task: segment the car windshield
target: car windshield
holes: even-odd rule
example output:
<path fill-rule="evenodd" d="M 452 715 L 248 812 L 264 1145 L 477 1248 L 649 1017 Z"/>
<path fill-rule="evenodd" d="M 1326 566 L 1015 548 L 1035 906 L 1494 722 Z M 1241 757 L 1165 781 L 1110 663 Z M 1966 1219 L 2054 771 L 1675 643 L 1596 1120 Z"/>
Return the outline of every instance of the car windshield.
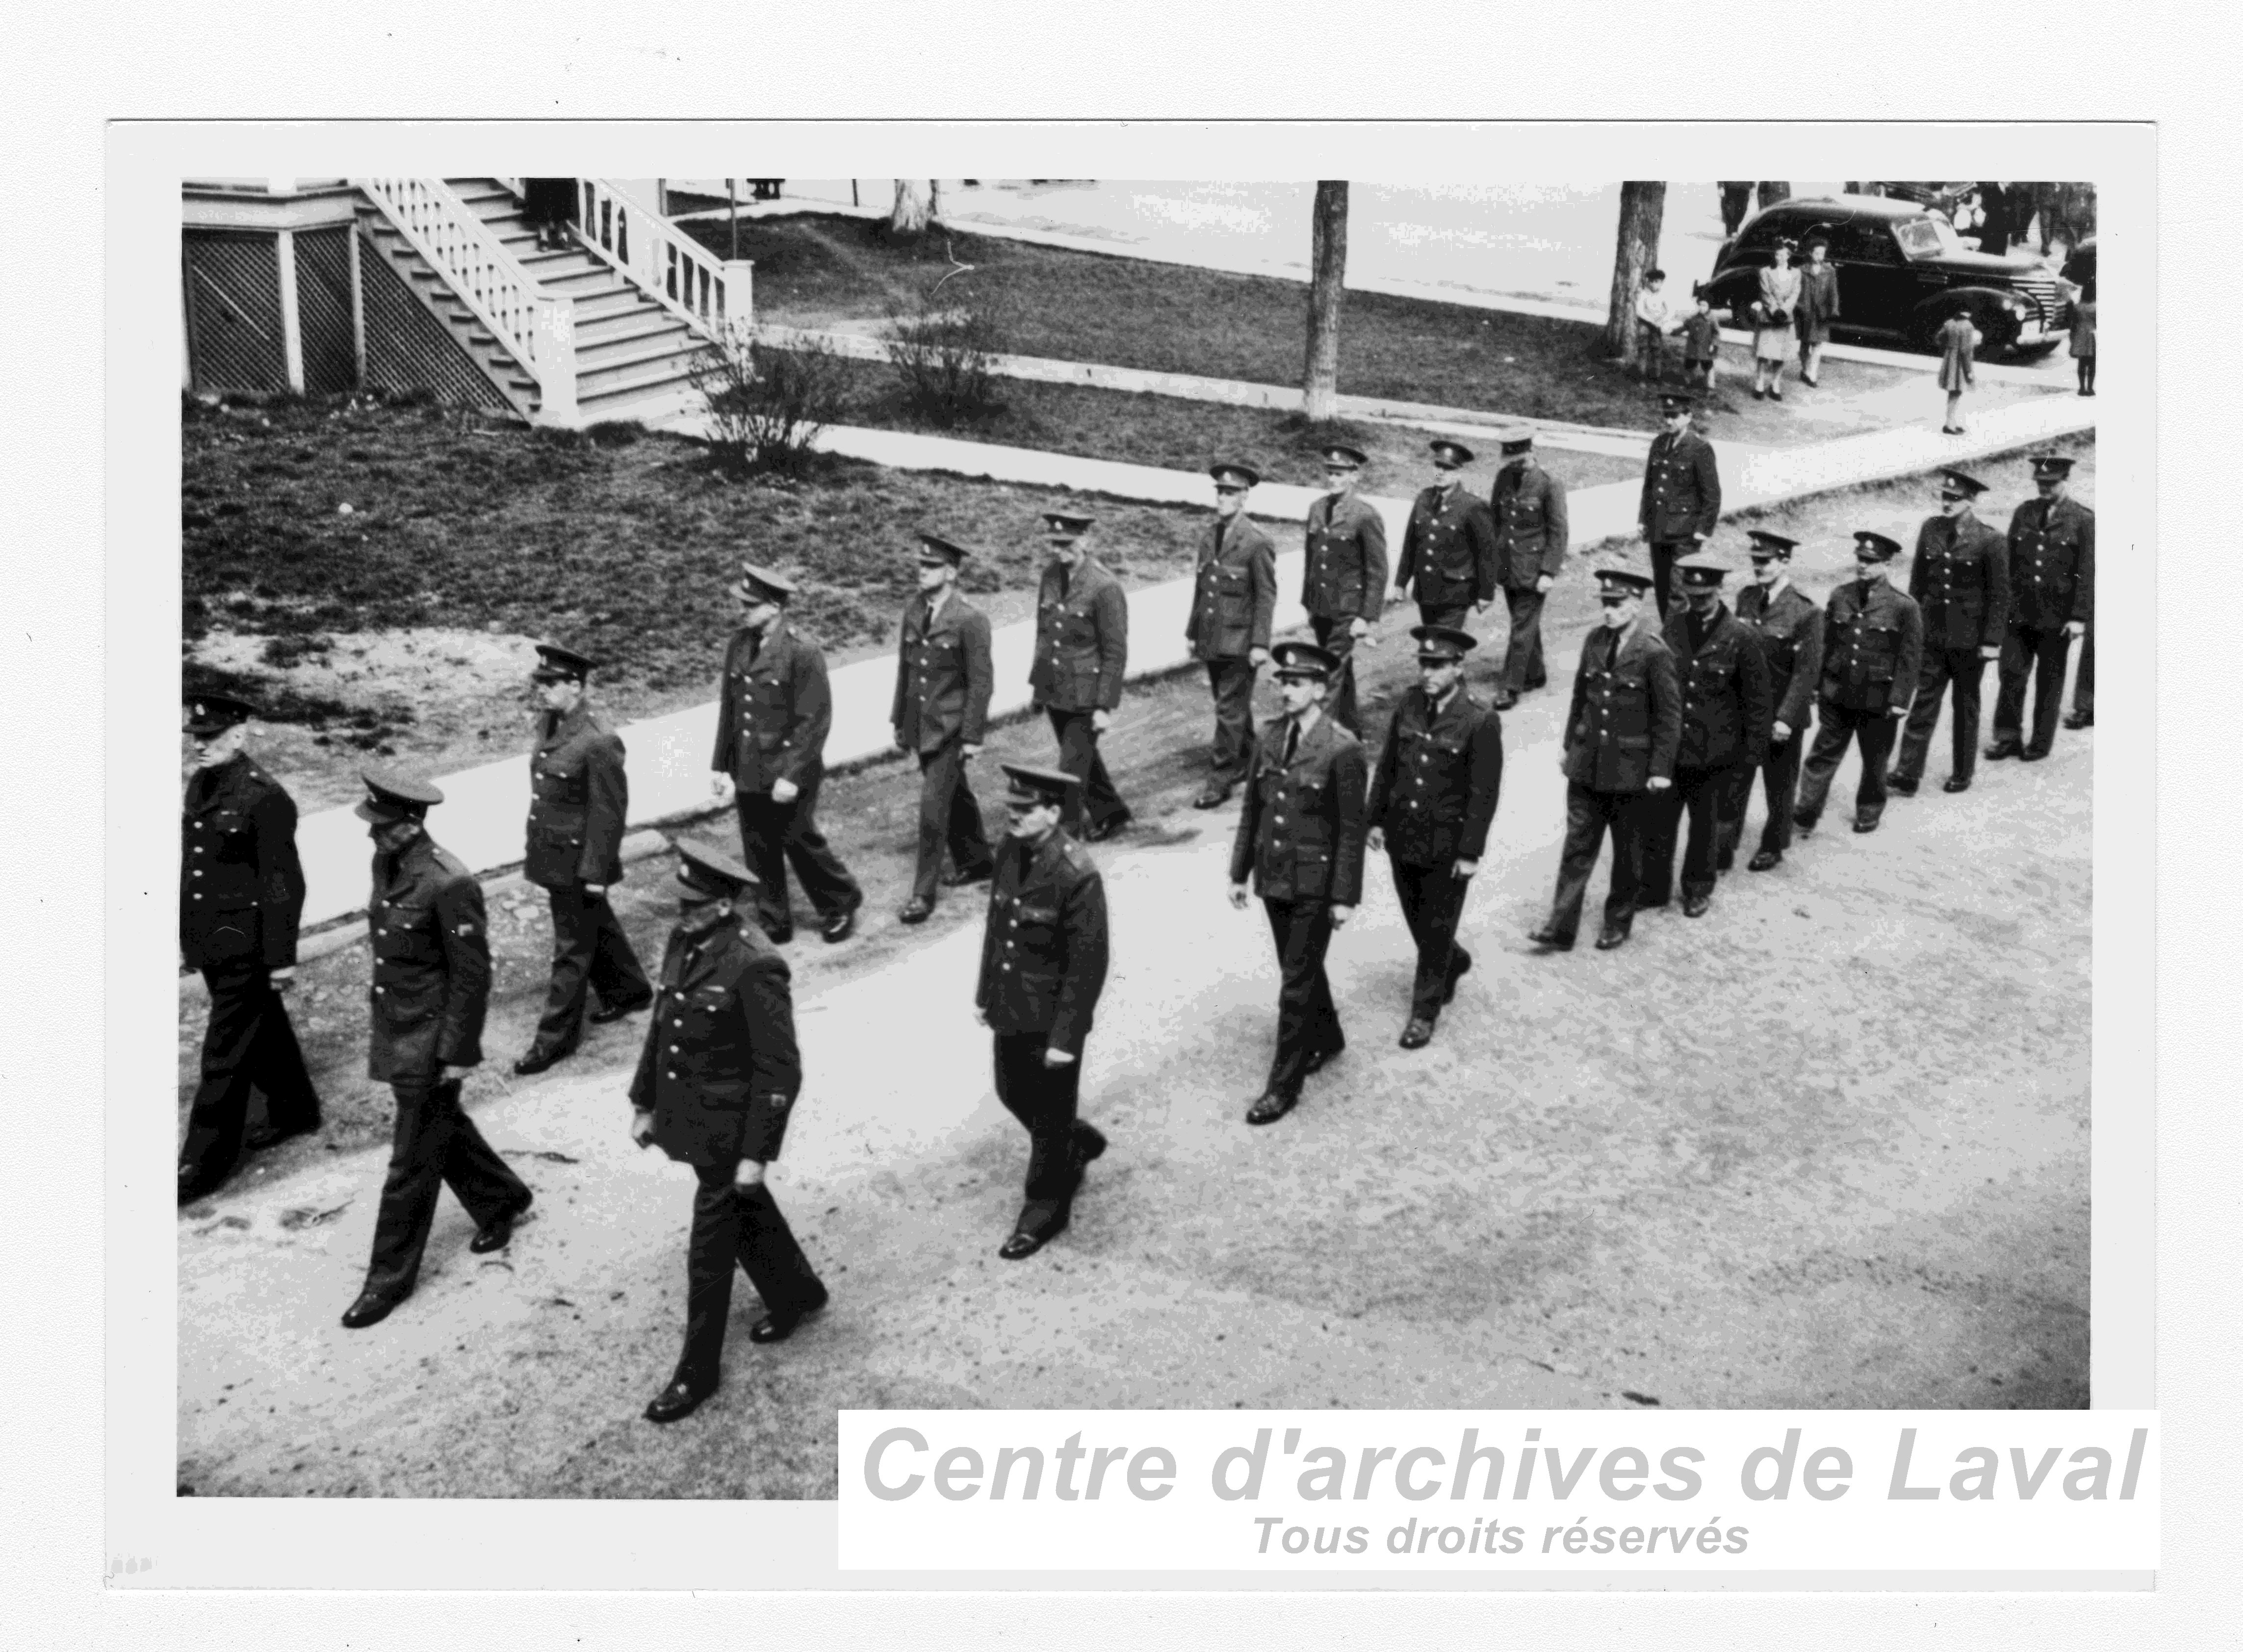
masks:
<path fill-rule="evenodd" d="M 1894 233 L 1904 254 L 1911 259 L 1921 259 L 1963 251 L 1950 221 L 1929 213 L 1923 217 L 1905 220 L 1894 225 Z"/>

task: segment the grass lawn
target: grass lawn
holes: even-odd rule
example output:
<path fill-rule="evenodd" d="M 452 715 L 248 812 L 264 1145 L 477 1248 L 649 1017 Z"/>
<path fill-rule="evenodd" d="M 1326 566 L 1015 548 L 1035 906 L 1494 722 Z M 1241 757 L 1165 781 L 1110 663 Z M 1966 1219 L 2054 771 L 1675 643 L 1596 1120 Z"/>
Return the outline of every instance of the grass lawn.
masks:
<path fill-rule="evenodd" d="M 943 231 L 914 245 L 891 243 L 880 221 L 803 213 L 742 221 L 740 253 L 754 262 L 757 315 L 773 322 L 812 327 L 879 319 L 940 285 L 944 301 L 994 306 L 1012 353 L 1283 385 L 1300 379 L 1307 290 L 1304 285 Z M 1649 391 L 1601 358 L 1601 330 L 1593 324 L 1492 312 L 1429 299 L 1349 292 L 1341 332 L 1339 382 L 1343 393 L 1648 431 L 1657 423 Z M 1913 389 L 1930 384 L 1930 374 L 1833 360 L 1817 393 L 1795 385 L 1780 405 L 1724 392 L 1714 433 L 1769 446 L 1827 439 L 1894 423 L 1896 394 L 1914 412 Z M 682 225 L 719 252 L 730 245 L 727 225 L 719 219 Z M 1984 407 L 2039 391 L 1989 383 L 1970 405 Z M 1732 375 L 1750 371 L 1741 352 L 1731 349 L 1724 366 Z"/>

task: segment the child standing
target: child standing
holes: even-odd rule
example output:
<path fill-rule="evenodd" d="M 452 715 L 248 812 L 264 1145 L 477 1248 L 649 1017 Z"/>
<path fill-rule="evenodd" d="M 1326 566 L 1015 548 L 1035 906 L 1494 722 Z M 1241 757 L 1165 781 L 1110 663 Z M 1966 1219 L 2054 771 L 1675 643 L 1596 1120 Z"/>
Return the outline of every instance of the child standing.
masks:
<path fill-rule="evenodd" d="M 1974 363 L 1976 348 L 1984 342 L 1983 335 L 1977 330 L 1967 315 L 1958 314 L 1950 319 L 1941 328 L 1935 339 L 1943 356 L 1938 383 L 1947 395 L 1943 433 L 1963 433 L 1957 413 L 1963 389 L 1975 386 Z"/>
<path fill-rule="evenodd" d="M 1664 337 L 1674 326 L 1667 299 L 1663 296 L 1664 271 L 1655 268 L 1647 272 L 1634 306 L 1638 333 L 1639 366 L 1646 377 L 1654 384 L 1664 380 Z"/>
<path fill-rule="evenodd" d="M 2091 283 L 2078 289 L 2073 306 L 2068 352 L 2077 363 L 2078 395 L 2093 398 L 2096 365 L 2096 303 L 2094 285 Z"/>
<path fill-rule="evenodd" d="M 1711 390 L 1716 375 L 1719 351 L 1719 319 L 1710 307 L 1710 300 L 1702 285 L 1694 287 L 1694 312 L 1683 321 L 1682 332 L 1686 381 L 1702 390 Z"/>

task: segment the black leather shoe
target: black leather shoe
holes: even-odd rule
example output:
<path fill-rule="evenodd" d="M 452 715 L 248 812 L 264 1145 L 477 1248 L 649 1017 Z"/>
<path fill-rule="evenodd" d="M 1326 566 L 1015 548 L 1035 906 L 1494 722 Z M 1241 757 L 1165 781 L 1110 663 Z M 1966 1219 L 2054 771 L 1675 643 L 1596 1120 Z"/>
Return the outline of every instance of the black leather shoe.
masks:
<path fill-rule="evenodd" d="M 778 926 L 765 925 L 762 926 L 768 940 L 775 945 L 785 945 L 791 943 L 794 931 L 790 924 Z"/>
<path fill-rule="evenodd" d="M 1968 790 L 1972 783 L 1970 778 L 1961 776 L 1950 776 L 1943 784 L 1943 791 L 1949 794 L 1961 793 Z"/>
<path fill-rule="evenodd" d="M 1116 836 L 1132 823 L 1135 816 L 1130 811 L 1125 810 L 1099 825 L 1088 828 L 1084 834 L 1084 841 L 1089 843 L 1100 843 L 1107 841 Z"/>
<path fill-rule="evenodd" d="M 1920 780 L 1916 776 L 1896 776 L 1889 777 L 1887 783 L 1887 790 L 1893 795 L 1913 797 L 1919 790 Z"/>
<path fill-rule="evenodd" d="M 2075 711 L 2065 715 L 2063 720 L 2065 729 L 2077 730 L 2092 728 L 2094 724 L 2094 715 L 2092 711 Z"/>
<path fill-rule="evenodd" d="M 259 1152 L 268 1151 L 295 1137 L 316 1132 L 320 1127 L 320 1120 L 315 1119 L 309 1122 L 277 1129 L 267 1124 L 248 1136 L 244 1142 L 245 1152 Z"/>
<path fill-rule="evenodd" d="M 1514 709 L 1518 702 L 1518 696 L 1507 690 L 1498 692 L 1492 702 L 1492 708 L 1499 712 Z"/>
<path fill-rule="evenodd" d="M 402 1299 L 386 1298 L 371 1292 L 364 1292 L 343 1314 L 340 1321 L 345 1328 L 356 1329 L 370 1326 L 387 1318 Z"/>
<path fill-rule="evenodd" d="M 1685 896 L 1681 908 L 1684 917 L 1690 918 L 1696 918 L 1703 916 L 1710 909 L 1710 896 Z"/>
<path fill-rule="evenodd" d="M 1654 899 L 1640 898 L 1634 903 L 1636 911 L 1662 910 L 1668 905 L 1672 894 L 1662 896 Z"/>
<path fill-rule="evenodd" d="M 1429 1044 L 1433 1035 L 1434 1023 L 1429 1019 L 1413 1017 L 1407 1024 L 1398 1041 L 1401 1048 L 1407 1050 L 1419 1049 Z"/>
<path fill-rule="evenodd" d="M 1220 807 L 1227 802 L 1230 790 L 1228 785 L 1210 783 L 1193 800 L 1195 809 L 1206 809 Z"/>
<path fill-rule="evenodd" d="M 1782 858 L 1781 851 L 1768 850 L 1762 850 L 1755 854 L 1748 863 L 1748 870 L 1755 872 L 1769 870 L 1780 863 Z"/>
<path fill-rule="evenodd" d="M 592 1013 L 589 1018 L 593 1024 L 606 1024 L 623 1019 L 650 1007 L 654 1001 L 651 994 L 622 1003 L 606 1005 Z"/>
<path fill-rule="evenodd" d="M 905 925 L 916 925 L 926 922 L 934 910 L 933 903 L 914 897 L 898 912 L 899 921 Z"/>
<path fill-rule="evenodd" d="M 513 1063 L 512 1071 L 517 1076 L 531 1076 L 549 1069 L 566 1058 L 572 1051 L 566 1050 L 542 1050 L 535 1048 Z"/>
<path fill-rule="evenodd" d="M 656 1399 L 648 1405 L 643 1414 L 646 1420 L 657 1424 L 671 1423 L 688 1416 L 714 1393 L 717 1385 L 713 1380 L 705 1387 L 699 1387 L 682 1379 L 674 1379 Z"/>
<path fill-rule="evenodd" d="M 1074 1127 L 1072 1137 L 1073 1152 L 1078 1171 L 1103 1155 L 1108 1149 L 1108 1142 L 1103 1133 L 1087 1123 L 1077 1121 Z"/>
<path fill-rule="evenodd" d="M 1868 818 L 1857 818 L 1853 823 L 1852 830 L 1857 834 L 1866 834 L 1873 832 L 1877 829 L 1880 823 L 1879 820 Z"/>
<path fill-rule="evenodd" d="M 1819 817 L 1795 815 L 1793 823 L 1795 833 L 1802 836 L 1808 836 L 1812 835 L 1815 829 Z"/>
<path fill-rule="evenodd" d="M 178 1176 L 178 1206 L 184 1207 L 197 1202 L 212 1193 L 220 1184 L 214 1181 L 208 1184 L 184 1172 Z"/>
<path fill-rule="evenodd" d="M 2019 760 L 2027 762 L 2041 761 L 2048 757 L 2050 754 L 2049 747 L 2027 746 L 2017 754 Z"/>
<path fill-rule="evenodd" d="M 2003 739 L 1985 748 L 1983 755 L 1986 761 L 1999 761 L 2018 756 L 2023 749 L 2022 742 Z"/>
<path fill-rule="evenodd" d="M 1343 1052 L 1346 1046 L 1344 1040 L 1310 1053 L 1303 1067 L 1303 1077 L 1313 1075 L 1319 1071 Z"/>
<path fill-rule="evenodd" d="M 1463 977 L 1472 968 L 1472 957 L 1459 948 L 1456 951 L 1446 981 L 1442 1001 L 1445 1005 L 1453 1000 L 1458 984 Z"/>
<path fill-rule="evenodd" d="M 1014 1232 L 1001 1245 L 998 1252 L 1000 1259 L 1019 1260 L 1033 1255 L 1061 1229 L 1056 1228 L 1039 1233 Z"/>
<path fill-rule="evenodd" d="M 947 888 L 959 888 L 989 882 L 994 875 L 994 866 L 985 866 L 977 869 L 956 870 L 940 878 L 941 886 Z"/>
<path fill-rule="evenodd" d="M 1527 938 L 1530 944 L 1542 950 L 1553 951 L 1569 951 L 1574 944 L 1574 938 L 1546 927 L 1531 932 Z"/>
<path fill-rule="evenodd" d="M 1595 944 L 1598 950 L 1613 950 L 1623 944 L 1629 939 L 1630 930 L 1627 928 L 1607 924 L 1603 930 Z"/>
<path fill-rule="evenodd" d="M 1724 874 L 1734 869 L 1734 855 L 1732 850 L 1721 852 L 1717 857 L 1715 868 L 1717 874 Z"/>
<path fill-rule="evenodd" d="M 793 1311 L 784 1313 L 773 1313 L 758 1320 L 748 1333 L 751 1341 L 759 1344 L 775 1343 L 787 1340 L 801 1322 L 822 1310 L 829 1299 L 829 1294 L 822 1289 L 815 1301 Z"/>
<path fill-rule="evenodd" d="M 862 902 L 860 898 L 841 912 L 822 921 L 820 932 L 824 941 L 831 945 L 847 940 L 853 932 Z"/>
<path fill-rule="evenodd" d="M 1297 1095 L 1283 1095 L 1273 1091 L 1265 1093 L 1256 1100 L 1245 1115 L 1245 1121 L 1250 1125 L 1262 1125 L 1274 1123 L 1284 1117 L 1297 1105 Z"/>
<path fill-rule="evenodd" d="M 515 1225 L 527 1212 L 534 1200 L 534 1195 L 526 1195 L 516 1207 L 479 1230 L 471 1240 L 468 1247 L 472 1254 L 485 1254 L 504 1248 L 509 1243 Z"/>

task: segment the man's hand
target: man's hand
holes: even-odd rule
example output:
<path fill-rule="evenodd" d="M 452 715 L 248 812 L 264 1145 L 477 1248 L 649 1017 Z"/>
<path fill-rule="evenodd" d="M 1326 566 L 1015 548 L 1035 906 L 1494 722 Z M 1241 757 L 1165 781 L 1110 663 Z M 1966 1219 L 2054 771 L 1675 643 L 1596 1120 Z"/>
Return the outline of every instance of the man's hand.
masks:
<path fill-rule="evenodd" d="M 1779 718 L 1773 724 L 1772 732 L 1774 739 L 1779 742 L 1788 741 L 1792 736 L 1793 731 L 1788 724 Z"/>
<path fill-rule="evenodd" d="M 1492 599 L 1480 599 L 1474 603 L 1473 610 L 1475 614 L 1484 614 L 1489 608 Z"/>
<path fill-rule="evenodd" d="M 1351 638 L 1359 640 L 1368 635 L 1371 628 L 1369 621 L 1362 616 L 1357 616 L 1350 621 L 1349 634 Z"/>
<path fill-rule="evenodd" d="M 1093 730 L 1095 735 L 1102 735 L 1111 727 L 1112 716 L 1111 712 L 1104 709 L 1097 709 L 1093 711 L 1091 720 Z"/>
<path fill-rule="evenodd" d="M 730 802 L 734 795 L 735 788 L 732 777 L 722 769 L 711 772 L 711 795 L 721 802 Z"/>
<path fill-rule="evenodd" d="M 1704 532 L 1694 532 L 1691 536 L 1694 543 L 1702 544 L 1706 540 L 1708 536 Z"/>
<path fill-rule="evenodd" d="M 1047 1068 L 1055 1068 L 1073 1064 L 1075 1060 L 1074 1056 L 1064 1051 L 1047 1045 L 1043 1056 L 1043 1063 Z"/>
<path fill-rule="evenodd" d="M 652 1143 L 655 1132 L 654 1115 L 652 1110 L 643 1109 L 633 1111 L 629 1134 L 635 1144 L 643 1150 Z"/>
<path fill-rule="evenodd" d="M 973 1012 L 976 1023 L 986 1029 L 989 1024 L 987 1014 L 983 1007 L 977 1005 Z"/>
<path fill-rule="evenodd" d="M 735 1174 L 735 1185 L 748 1186 L 763 1185 L 765 1178 L 765 1166 L 764 1163 L 751 1159 L 743 1159 L 738 1165 Z"/>
<path fill-rule="evenodd" d="M 980 743 L 964 743 L 961 749 L 962 760 L 969 762 L 978 755 L 983 749 Z"/>
<path fill-rule="evenodd" d="M 1367 833 L 1366 841 L 1367 847 L 1371 853 L 1375 854 L 1383 852 L 1384 845 L 1383 828 L 1377 827 L 1371 827 Z"/>
<path fill-rule="evenodd" d="M 1247 884 L 1241 883 L 1233 883 L 1229 890 L 1229 901 L 1234 909 L 1244 910 L 1248 903 L 1249 892 Z"/>
<path fill-rule="evenodd" d="M 1335 930 L 1344 928 L 1351 918 L 1355 909 L 1351 906 L 1335 905 L 1330 908 L 1330 921 Z"/>
<path fill-rule="evenodd" d="M 1670 789 L 1672 782 L 1669 777 L 1654 776 L 1648 780 L 1648 789 L 1654 792 L 1663 791 Z"/>
<path fill-rule="evenodd" d="M 771 795 L 774 802 L 782 806 L 791 804 L 798 797 L 800 789 L 797 782 L 781 777 L 772 782 Z"/>
<path fill-rule="evenodd" d="M 2083 636 L 2086 628 L 2085 621 L 2075 621 L 2066 622 L 2064 630 L 2067 638 L 2076 640 Z"/>
<path fill-rule="evenodd" d="M 609 887 L 603 883 L 587 883 L 582 886 L 586 895 L 592 898 L 600 898 L 604 897 Z"/>
<path fill-rule="evenodd" d="M 268 970 L 268 982 L 274 991 L 285 991 L 292 985 L 296 972 L 295 966 L 285 966 Z"/>
<path fill-rule="evenodd" d="M 1398 603 L 1408 600 L 1408 588 L 1406 585 L 1396 585 L 1387 601 Z"/>
<path fill-rule="evenodd" d="M 1248 655 L 1249 664 L 1257 668 L 1267 663 L 1270 657 L 1269 649 L 1256 647 L 1249 648 Z"/>
<path fill-rule="evenodd" d="M 1478 859 L 1459 858 L 1453 865 L 1453 876 L 1459 880 L 1469 879 L 1476 874 L 1478 865 Z"/>
<path fill-rule="evenodd" d="M 1538 577 L 1535 588 L 1538 594 L 1546 594 L 1554 588 L 1554 577 L 1545 573 Z"/>
<path fill-rule="evenodd" d="M 910 748 L 900 726 L 893 726 L 892 737 L 892 744 L 899 750 L 908 751 Z"/>

